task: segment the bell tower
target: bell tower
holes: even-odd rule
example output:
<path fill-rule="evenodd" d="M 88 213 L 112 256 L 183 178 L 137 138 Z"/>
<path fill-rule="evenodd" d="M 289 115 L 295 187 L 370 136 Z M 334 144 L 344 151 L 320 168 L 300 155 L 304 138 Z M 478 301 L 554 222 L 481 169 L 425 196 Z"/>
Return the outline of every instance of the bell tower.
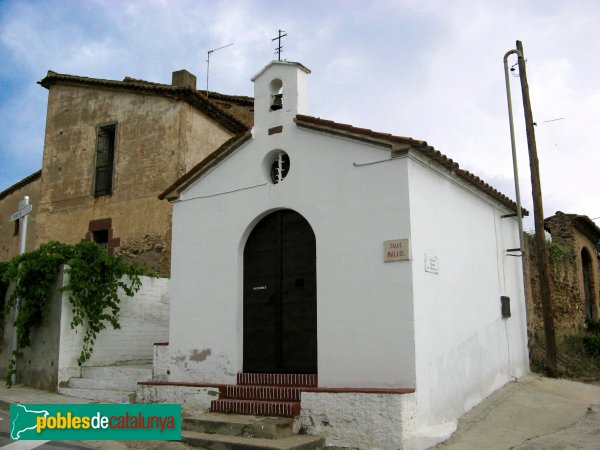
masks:
<path fill-rule="evenodd" d="M 255 133 L 265 132 L 271 128 L 292 123 L 294 117 L 298 114 L 307 114 L 307 75 L 312 72 L 300 63 L 283 61 L 272 61 L 251 79 L 254 83 L 254 127 Z"/>

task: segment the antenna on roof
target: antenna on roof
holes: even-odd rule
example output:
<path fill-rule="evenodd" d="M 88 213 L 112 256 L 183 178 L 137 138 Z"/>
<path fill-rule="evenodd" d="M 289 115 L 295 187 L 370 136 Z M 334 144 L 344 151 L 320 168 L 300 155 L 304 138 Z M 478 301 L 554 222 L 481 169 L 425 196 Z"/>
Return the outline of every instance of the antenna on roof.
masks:
<path fill-rule="evenodd" d="M 209 73 L 210 57 L 211 53 L 212 53 L 216 51 L 233 45 L 233 43 L 231 43 L 208 51 L 207 54 L 207 64 L 206 85 L 206 95 L 208 99 L 209 93 L 208 87 L 209 85 Z"/>
<path fill-rule="evenodd" d="M 281 30 L 278 30 L 278 37 L 273 38 L 272 41 L 278 40 L 278 46 L 275 50 L 275 52 L 278 56 L 278 60 L 281 61 L 281 53 L 283 49 L 283 47 L 281 44 L 281 39 L 286 36 L 287 36 L 287 33 L 283 30 L 279 29 Z"/>

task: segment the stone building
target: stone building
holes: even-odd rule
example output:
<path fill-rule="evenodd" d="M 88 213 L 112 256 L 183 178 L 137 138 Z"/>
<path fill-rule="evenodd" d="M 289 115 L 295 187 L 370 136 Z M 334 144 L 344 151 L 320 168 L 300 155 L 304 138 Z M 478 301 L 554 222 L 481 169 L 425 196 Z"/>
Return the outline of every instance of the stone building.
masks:
<path fill-rule="evenodd" d="M 382 133 L 308 116 L 308 69 L 297 63 L 273 61 L 254 77 L 255 107 L 253 129 L 223 145 L 160 195 L 173 204 L 173 240 L 169 344 L 160 346 L 162 368 L 154 370 L 160 381 L 138 384 L 138 400 L 165 402 L 182 400 L 184 409 L 271 415 L 299 416 L 305 432 L 326 437 L 328 445 L 356 448 L 426 448 L 453 433 L 459 417 L 496 389 L 528 371 L 527 340 L 521 259 L 506 254 L 519 241 L 514 202 L 423 141 Z"/>
<path fill-rule="evenodd" d="M 106 247 L 109 254 L 118 254 L 142 262 L 159 274 L 169 275 L 170 264 L 171 206 L 157 199 L 158 194 L 231 137 L 244 131 L 252 124 L 252 98 L 211 93 L 208 100 L 205 92 L 196 90 L 196 77 L 185 70 L 173 72 L 172 85 L 153 83 L 127 77 L 122 81 L 107 80 L 60 74 L 50 71 L 39 83 L 49 91 L 42 169 L 0 193 L 0 260 L 6 260 L 18 253 L 18 225 L 7 220 L 23 195 L 29 195 L 34 208 L 29 220 L 27 251 L 51 239 L 73 244 L 82 240 L 94 240 Z"/>
<path fill-rule="evenodd" d="M 558 245 L 550 259 L 553 294 L 553 305 L 556 334 L 560 337 L 579 332 L 585 328 L 586 319 L 599 319 L 600 279 L 600 261 L 597 248 L 600 237 L 600 230 L 588 216 L 573 214 L 567 214 L 559 211 L 544 220 L 545 230 L 551 235 L 552 242 Z M 525 277 L 528 282 L 527 290 L 528 310 L 528 327 L 531 335 L 540 334 L 543 329 L 542 309 L 539 285 L 539 276 L 535 260 L 535 245 L 533 239 L 526 239 L 528 256 Z"/>

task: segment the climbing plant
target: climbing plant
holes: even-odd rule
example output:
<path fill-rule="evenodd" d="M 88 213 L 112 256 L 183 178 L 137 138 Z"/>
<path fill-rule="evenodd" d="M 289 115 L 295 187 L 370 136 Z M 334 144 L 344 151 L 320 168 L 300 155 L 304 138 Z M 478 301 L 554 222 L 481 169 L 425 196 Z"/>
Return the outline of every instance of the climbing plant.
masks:
<path fill-rule="evenodd" d="M 560 244 L 556 242 L 547 240 L 547 244 L 550 256 L 550 257 L 555 264 L 559 266 L 563 266 L 573 261 L 575 257 L 575 253 L 573 248 L 566 245 Z"/>
<path fill-rule="evenodd" d="M 69 245 L 53 241 L 42 245 L 38 250 L 18 256 L 0 266 L 0 289 L 2 283 L 15 282 L 14 290 L 4 304 L 3 313 L 5 317 L 18 302 L 18 312 L 14 321 L 17 332 L 16 349 L 12 355 L 5 383 L 10 387 L 15 369 L 16 360 L 23 355 L 23 349 L 31 345 L 31 331 L 48 317 L 50 310 L 50 294 L 61 265 L 66 265 L 65 272 L 66 276 L 61 290 L 68 293 L 73 312 L 70 328 L 82 327 L 85 331 L 83 337 L 83 345 L 78 361 L 80 365 L 89 359 L 98 333 L 110 325 L 115 329 L 120 329 L 119 320 L 120 303 L 117 290 L 122 289 L 127 296 L 133 296 L 141 286 L 140 275 L 151 275 L 139 264 L 126 262 L 119 257 L 111 257 L 94 242 L 85 242 Z"/>

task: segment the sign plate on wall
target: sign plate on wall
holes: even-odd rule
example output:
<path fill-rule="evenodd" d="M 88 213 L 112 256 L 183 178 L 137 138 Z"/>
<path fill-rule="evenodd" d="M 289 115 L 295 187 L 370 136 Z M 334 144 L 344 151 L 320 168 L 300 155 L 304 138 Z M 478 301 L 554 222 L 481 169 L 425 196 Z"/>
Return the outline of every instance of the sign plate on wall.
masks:
<path fill-rule="evenodd" d="M 428 255 L 426 252 L 425 257 L 425 271 L 430 273 L 439 274 L 439 258 L 436 256 Z"/>
<path fill-rule="evenodd" d="M 410 259 L 410 247 L 409 238 L 404 239 L 390 240 L 384 241 L 383 245 L 384 249 L 384 262 L 401 261 Z"/>

